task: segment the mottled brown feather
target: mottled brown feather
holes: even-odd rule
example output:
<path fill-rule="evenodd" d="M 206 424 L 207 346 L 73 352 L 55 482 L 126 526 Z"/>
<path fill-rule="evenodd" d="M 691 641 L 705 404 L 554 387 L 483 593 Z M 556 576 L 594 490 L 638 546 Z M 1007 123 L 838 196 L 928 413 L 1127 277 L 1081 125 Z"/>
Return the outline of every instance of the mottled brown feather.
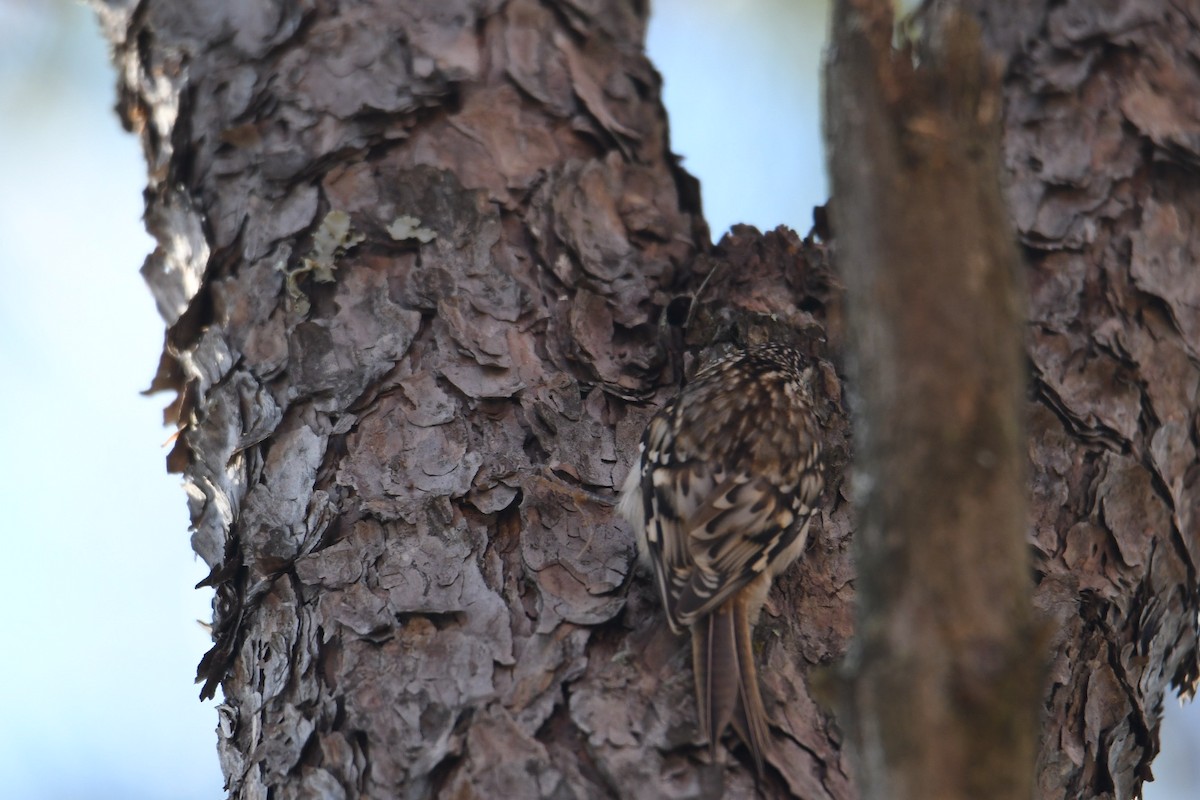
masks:
<path fill-rule="evenodd" d="M 713 748 L 731 722 L 750 751 L 760 776 L 770 732 L 753 659 L 751 630 L 773 578 L 803 552 L 809 521 L 824 485 L 817 423 L 808 384 L 811 374 L 798 351 L 785 345 L 768 344 L 733 353 L 705 368 L 651 419 L 642 439 L 639 457 L 624 485 L 619 510 L 633 525 L 642 554 L 650 562 L 669 625 L 676 632 L 691 628 L 699 717 L 703 734 Z"/>

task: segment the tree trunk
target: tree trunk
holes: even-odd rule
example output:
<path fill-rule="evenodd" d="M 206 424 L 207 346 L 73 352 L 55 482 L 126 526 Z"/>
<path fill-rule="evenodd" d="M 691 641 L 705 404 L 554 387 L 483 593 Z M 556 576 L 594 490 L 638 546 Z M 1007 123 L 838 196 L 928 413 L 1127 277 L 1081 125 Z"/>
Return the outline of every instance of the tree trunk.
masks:
<path fill-rule="evenodd" d="M 1023 286 L 1017 249 L 1001 190 L 999 81 L 983 58 L 978 25 L 958 12 L 925 21 L 925 39 L 894 48 L 891 0 L 838 0 L 835 4 L 826 79 L 825 125 L 838 245 L 850 333 L 847 356 L 853 390 L 856 498 L 857 635 L 843 674 L 841 714 L 852 737 L 863 797 L 881 800 L 1027 800 L 1032 795 L 1043 657 L 1030 602 L 1032 583 L 1028 556 L 1024 425 Z"/>
<path fill-rule="evenodd" d="M 1158 734 L 1164 696 L 1169 686 L 1190 696 L 1196 689 L 1198 580 L 1200 557 L 1200 272 L 1192 267 L 1200 254 L 1192 223 L 1200 212 L 1200 183 L 1194 168 L 1200 153 L 1194 100 L 1200 89 L 1194 53 L 1200 15 L 1168 0 L 1124 0 L 1114 3 L 1004 4 L 972 0 L 966 4 L 982 21 L 984 33 L 1005 67 L 1005 151 L 1010 212 L 1024 246 L 1031 297 L 1027 345 L 1034 383 L 1028 414 L 1032 484 L 1030 537 L 1038 582 L 1034 603 L 1055 625 L 1037 777 L 1038 797 L 1137 797 L 1159 747 Z"/>
<path fill-rule="evenodd" d="M 709 344 L 791 336 L 816 359 L 831 470 L 823 517 L 807 555 L 773 594 L 760 635 L 764 695 L 778 740 L 764 796 L 855 797 L 838 725 L 810 699 L 808 668 L 837 662 L 850 642 L 854 594 L 845 468 L 849 427 L 842 409 L 840 291 L 823 246 L 744 228 L 710 250 L 695 185 L 670 155 L 657 75 L 641 53 L 646 4 L 482 0 L 336 3 L 142 1 L 134 7 L 100 5 L 120 73 L 120 114 L 144 141 L 149 167 L 146 223 L 160 244 L 143 269 L 169 327 L 155 388 L 178 392 L 167 416 L 181 431 L 168 465 L 186 478 L 197 552 L 213 567 L 214 647 L 200 666 L 206 694 L 222 688 L 218 749 L 232 797 L 705 797 L 753 795 L 752 769 L 743 755 L 712 766 L 696 731 L 687 641 L 668 634 L 648 580 L 634 571 L 632 538 L 609 508 L 647 417 Z M 1117 3 L 1130 11 L 1097 15 L 1084 4 L 1026 4 L 995 14 L 978 0 L 987 40 L 1004 55 L 1009 202 L 1030 263 L 1033 391 L 1029 413 L 1036 604 L 1054 623 L 1054 653 L 1037 777 L 1039 797 L 1131 797 L 1149 771 L 1165 686 L 1191 687 L 1196 678 L 1199 279 L 1189 264 L 1194 176 L 1193 68 L 1187 48 L 1196 21 L 1164 2 Z"/>

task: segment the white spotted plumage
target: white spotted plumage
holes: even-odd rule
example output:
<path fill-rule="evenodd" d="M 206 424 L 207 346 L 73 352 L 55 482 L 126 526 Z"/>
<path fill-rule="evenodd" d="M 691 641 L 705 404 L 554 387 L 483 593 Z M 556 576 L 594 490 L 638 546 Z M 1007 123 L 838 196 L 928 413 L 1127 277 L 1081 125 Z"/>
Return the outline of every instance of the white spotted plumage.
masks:
<path fill-rule="evenodd" d="M 750 634 L 774 578 L 804 551 L 809 521 L 824 486 L 819 432 L 809 385 L 812 373 L 797 350 L 782 344 L 766 344 L 733 353 L 702 369 L 682 391 L 651 418 L 642 439 L 637 457 L 624 484 L 618 509 L 635 530 L 641 555 L 651 568 L 671 630 L 691 629 L 699 716 L 703 733 L 714 750 L 725 728 L 732 723 L 749 749 L 760 775 L 770 735 L 759 690 Z"/>

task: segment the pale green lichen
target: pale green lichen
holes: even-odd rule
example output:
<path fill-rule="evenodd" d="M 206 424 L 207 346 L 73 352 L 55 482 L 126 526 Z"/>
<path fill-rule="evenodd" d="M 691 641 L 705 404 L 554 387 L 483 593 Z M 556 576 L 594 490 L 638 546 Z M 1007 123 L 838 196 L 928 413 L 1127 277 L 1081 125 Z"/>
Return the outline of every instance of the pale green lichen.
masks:
<path fill-rule="evenodd" d="M 437 237 L 436 232 L 428 228 L 421 227 L 419 218 L 410 216 L 399 216 L 387 227 L 387 231 L 394 240 L 415 239 L 425 245 Z"/>
<path fill-rule="evenodd" d="M 300 266 L 290 270 L 282 263 L 279 268 L 286 275 L 286 289 L 294 309 L 301 315 L 307 315 L 311 306 L 309 300 L 299 285 L 299 278 L 304 275 L 311 275 L 314 281 L 325 283 L 334 281 L 335 259 L 365 239 L 364 234 L 351 231 L 350 216 L 345 211 L 333 210 L 326 215 L 313 236 L 313 245 L 309 255 L 302 258 Z"/>

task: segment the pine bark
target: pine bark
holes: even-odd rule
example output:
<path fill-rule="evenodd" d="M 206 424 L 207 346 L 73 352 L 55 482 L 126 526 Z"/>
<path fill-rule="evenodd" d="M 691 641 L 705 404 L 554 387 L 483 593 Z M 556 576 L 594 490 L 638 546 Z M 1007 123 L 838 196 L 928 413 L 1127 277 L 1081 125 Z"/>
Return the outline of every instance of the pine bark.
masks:
<path fill-rule="evenodd" d="M 143 269 L 168 327 L 155 388 L 177 393 L 166 418 L 181 430 L 168 465 L 185 476 L 196 552 L 213 568 L 215 645 L 200 667 L 205 693 L 223 692 L 217 745 L 231 797 L 733 797 L 755 792 L 746 758 L 709 765 L 695 727 L 687 642 L 665 633 L 649 582 L 634 569 L 632 539 L 610 508 L 645 420 L 708 346 L 787 336 L 816 359 L 831 471 L 823 518 L 807 555 L 774 593 L 758 637 L 765 695 L 778 743 L 764 796 L 856 797 L 839 725 L 812 700 L 813 667 L 839 661 L 854 628 L 840 282 L 821 243 L 744 228 L 710 248 L 695 184 L 670 153 L 659 78 L 641 51 L 648 8 L 641 2 L 498 0 L 332 3 L 146 1 L 98 6 L 119 69 L 119 113 L 143 141 L 149 170 L 146 221 L 159 243 Z M 971 5 L 1003 66 L 1006 195 L 1025 254 L 1031 297 L 1027 352 L 1034 374 L 1028 412 L 1035 603 L 1055 632 L 1036 780 L 1039 797 L 1132 797 L 1150 770 L 1165 691 L 1193 687 L 1197 676 L 1200 273 L 1192 269 L 1197 143 L 1191 103 L 1200 82 L 1189 52 L 1198 20 L 1164 0 L 1113 2 L 1103 15 L 1084 3 L 994 5 Z"/>
<path fill-rule="evenodd" d="M 1193 8 L 1163 0 L 1109 3 L 1022 3 L 1012 7 L 972 0 L 965 5 L 981 19 L 984 35 L 1004 68 L 1004 140 L 1008 203 L 1025 255 L 1031 297 L 1027 349 L 1034 383 L 1028 411 L 1033 515 L 1030 532 L 1038 584 L 1034 601 L 1054 626 L 1037 775 L 1037 797 L 1137 797 L 1159 749 L 1158 730 L 1165 696 L 1194 693 L 1198 677 L 1197 626 L 1200 513 L 1200 271 L 1191 268 L 1200 253 L 1192 222 L 1200 211 L 1195 106 L 1200 74 L 1193 55 L 1200 19 Z"/>

